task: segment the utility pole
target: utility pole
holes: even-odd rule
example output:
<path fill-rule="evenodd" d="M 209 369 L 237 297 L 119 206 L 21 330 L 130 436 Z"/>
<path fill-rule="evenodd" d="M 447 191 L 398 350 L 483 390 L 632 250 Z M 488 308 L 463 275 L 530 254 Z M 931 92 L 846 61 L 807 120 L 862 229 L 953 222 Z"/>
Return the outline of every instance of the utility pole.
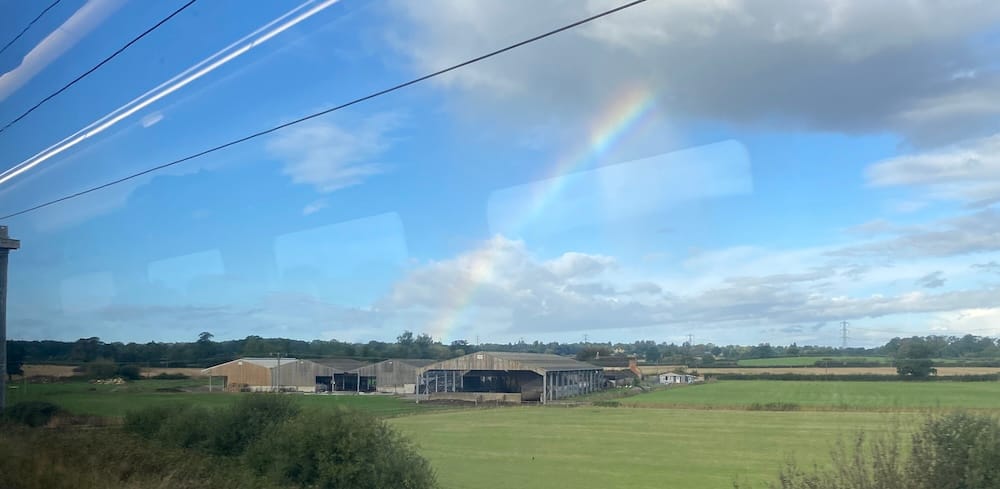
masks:
<path fill-rule="evenodd" d="M 841 333 L 842 345 L 842 349 L 846 349 L 847 345 L 848 333 L 848 329 L 849 321 L 842 321 L 841 323 L 842 329 Z"/>
<path fill-rule="evenodd" d="M 4 370 L 0 374 L 0 413 L 6 408 L 7 379 L 6 370 L 7 359 L 6 310 L 7 286 L 8 258 L 9 251 L 18 249 L 21 246 L 19 240 L 9 239 L 7 226 L 0 226 L 0 364 Z"/>

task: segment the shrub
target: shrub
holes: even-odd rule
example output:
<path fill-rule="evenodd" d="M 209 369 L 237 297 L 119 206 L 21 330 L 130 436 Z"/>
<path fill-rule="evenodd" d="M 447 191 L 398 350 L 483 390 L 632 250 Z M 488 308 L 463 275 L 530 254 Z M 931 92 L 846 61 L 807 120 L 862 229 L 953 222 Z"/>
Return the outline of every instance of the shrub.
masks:
<path fill-rule="evenodd" d="M 370 415 L 357 411 L 340 409 L 333 412 L 308 412 L 273 427 L 246 452 L 247 465 L 279 485 L 293 485 L 301 487 L 374 489 L 390 487 L 405 489 L 419 489 L 435 487 L 435 477 L 427 461 L 415 453 L 410 443 L 382 421 Z"/>
<path fill-rule="evenodd" d="M 171 373 L 163 372 L 151 377 L 151 379 L 162 380 L 185 380 L 191 378 L 187 375 L 182 373 Z"/>
<path fill-rule="evenodd" d="M 38 427 L 47 425 L 55 415 L 63 411 L 57 405 L 43 401 L 28 401 L 15 404 L 3 411 L 3 418 L 9 421 L 26 425 L 32 427 Z"/>
<path fill-rule="evenodd" d="M 87 363 L 82 366 L 83 375 L 88 378 L 97 379 L 105 379 L 115 377 L 118 372 L 118 367 L 115 363 L 105 360 L 100 360 Z"/>
<path fill-rule="evenodd" d="M 599 400 L 592 403 L 594 406 L 603 407 L 620 407 L 622 402 L 614 400 Z"/>
<path fill-rule="evenodd" d="M 832 469 L 803 470 L 791 462 L 779 472 L 778 483 L 768 485 L 775 489 L 1000 489 L 1000 424 L 997 419 L 988 415 L 953 412 L 928 419 L 912 437 L 909 454 L 902 448 L 904 444 L 898 430 L 892 430 L 892 434 L 869 439 L 863 432 L 855 437 L 850 447 L 840 442 L 831 453 Z"/>
<path fill-rule="evenodd" d="M 139 367 L 132 365 L 122 365 L 117 370 L 117 376 L 121 377 L 127 380 L 137 380 L 142 378 L 141 371 Z"/>
<path fill-rule="evenodd" d="M 153 438 L 159 433 L 165 421 L 170 417 L 180 415 L 185 410 L 186 406 L 151 406 L 140 410 L 131 411 L 127 413 L 124 418 L 124 429 L 129 432 L 135 433 L 147 438 Z"/>

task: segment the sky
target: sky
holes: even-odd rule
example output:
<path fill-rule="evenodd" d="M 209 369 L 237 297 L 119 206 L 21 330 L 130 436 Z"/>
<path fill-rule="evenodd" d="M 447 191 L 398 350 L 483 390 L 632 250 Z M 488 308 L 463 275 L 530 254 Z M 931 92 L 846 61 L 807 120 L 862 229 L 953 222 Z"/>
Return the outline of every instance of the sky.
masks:
<path fill-rule="evenodd" d="M 407 88 L 1 222 L 23 246 L 10 254 L 8 336 L 17 339 L 73 339 L 96 336 L 106 341 L 193 341 L 202 330 L 226 340 L 250 335 L 347 341 L 392 340 L 405 329 L 444 341 L 664 341 L 841 345 L 841 322 L 848 322 L 848 346 L 874 346 L 907 335 L 1000 335 L 1000 3 L 988 1 L 732 0 L 653 0 Z M 0 133 L 0 215 L 6 215 L 142 171 L 357 98 L 537 35 L 623 3 L 610 1 L 314 0 L 251 2 L 198 0 L 105 65 Z M 62 0 L 0 54 L 0 126 L 5 125 L 184 4 L 180 1 Z M 0 43 L 14 38 L 48 3 L 0 0 Z"/>

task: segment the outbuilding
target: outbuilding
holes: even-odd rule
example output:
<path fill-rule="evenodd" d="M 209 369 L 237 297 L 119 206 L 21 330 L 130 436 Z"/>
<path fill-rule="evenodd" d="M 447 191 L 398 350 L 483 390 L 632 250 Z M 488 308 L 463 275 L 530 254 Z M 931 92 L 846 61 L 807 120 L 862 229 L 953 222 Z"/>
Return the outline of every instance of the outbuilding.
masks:
<path fill-rule="evenodd" d="M 536 401 L 541 403 L 596 391 L 603 386 L 602 368 L 570 358 L 552 354 L 500 352 L 478 352 L 427 365 L 418 369 L 415 380 L 419 399 L 445 399 L 475 401 L 519 402 Z"/>
<path fill-rule="evenodd" d="M 316 392 L 323 379 L 332 377 L 333 369 L 312 361 L 293 358 L 265 358 L 245 357 L 204 369 L 201 373 L 209 377 L 211 387 L 213 379 L 220 378 L 223 389 L 230 391 L 285 391 Z"/>
<path fill-rule="evenodd" d="M 415 394 L 417 369 L 431 364 L 437 361 L 430 359 L 389 359 L 384 361 L 360 367 L 353 371 L 359 378 L 362 386 L 366 386 L 368 391 L 395 394 Z"/>
<path fill-rule="evenodd" d="M 690 384 L 702 381 L 700 377 L 694 375 L 677 373 L 664 373 L 659 375 L 659 384 Z"/>

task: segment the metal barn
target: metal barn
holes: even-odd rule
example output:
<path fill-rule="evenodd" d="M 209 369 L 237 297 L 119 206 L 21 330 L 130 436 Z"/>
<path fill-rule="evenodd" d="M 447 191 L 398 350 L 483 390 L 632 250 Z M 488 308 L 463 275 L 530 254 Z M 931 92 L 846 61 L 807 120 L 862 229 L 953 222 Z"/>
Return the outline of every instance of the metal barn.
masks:
<path fill-rule="evenodd" d="M 363 385 L 368 384 L 372 391 L 396 394 L 414 394 L 417 370 L 436 361 L 429 359 L 390 359 L 373 364 L 364 366 L 354 370 L 359 376 Z"/>
<path fill-rule="evenodd" d="M 442 399 L 513 402 L 536 401 L 541 403 L 600 390 L 604 383 L 602 368 L 559 355 L 545 354 L 498 352 L 477 352 L 453 359 L 434 363 L 418 369 L 416 376 L 418 399 Z"/>
<path fill-rule="evenodd" d="M 367 392 L 371 390 L 370 386 L 364 380 L 360 378 L 356 370 L 368 363 L 352 359 L 334 358 L 320 359 L 313 360 L 317 363 L 332 368 L 332 375 L 328 378 L 323 378 L 320 384 L 323 391 L 346 391 Z"/>
<path fill-rule="evenodd" d="M 323 377 L 331 377 L 333 373 L 332 368 L 307 360 L 292 358 L 241 358 L 201 370 L 203 374 L 209 376 L 210 386 L 214 378 L 222 377 L 221 384 L 225 390 L 234 391 L 248 390 L 253 391 L 266 391 L 293 390 L 305 392 L 315 392 Z"/>

